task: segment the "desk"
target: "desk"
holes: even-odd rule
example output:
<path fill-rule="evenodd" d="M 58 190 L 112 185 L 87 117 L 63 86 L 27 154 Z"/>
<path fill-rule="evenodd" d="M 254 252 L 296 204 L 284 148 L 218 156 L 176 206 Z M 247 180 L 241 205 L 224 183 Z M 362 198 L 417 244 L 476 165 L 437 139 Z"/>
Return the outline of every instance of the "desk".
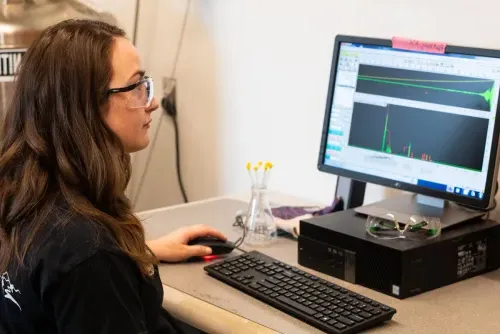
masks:
<path fill-rule="evenodd" d="M 173 315 L 186 322 L 209 333 L 318 333 L 318 330 L 207 275 L 203 270 L 204 263 L 160 265 L 160 274 L 165 292 L 164 307 Z M 396 308 L 398 312 L 391 321 L 369 332 L 378 333 L 500 333 L 500 270 L 470 279 L 404 300 L 399 300 L 372 290 L 324 275 L 307 268 L 300 267 L 304 270 L 356 292 Z M 232 226 L 234 215 L 237 210 L 246 209 L 246 202 L 237 198 L 215 198 L 207 200 L 144 212 L 138 215 L 143 219 L 146 232 L 148 238 L 155 238 L 181 226 L 204 223 L 214 226 L 226 234 L 230 240 L 235 240 L 242 231 Z M 281 238 L 273 247 L 254 248 L 260 251 L 292 265 L 297 265 L 296 241 Z M 283 195 L 273 201 L 289 205 L 308 204 Z M 235 250 L 233 255 L 241 254 Z"/>

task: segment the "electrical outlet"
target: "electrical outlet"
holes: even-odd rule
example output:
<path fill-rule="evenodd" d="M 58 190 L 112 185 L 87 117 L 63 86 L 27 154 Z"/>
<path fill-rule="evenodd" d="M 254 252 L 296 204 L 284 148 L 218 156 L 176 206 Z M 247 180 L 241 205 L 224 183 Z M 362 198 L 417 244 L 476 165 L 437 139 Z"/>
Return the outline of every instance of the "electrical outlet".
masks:
<path fill-rule="evenodd" d="M 177 115 L 176 94 L 176 79 L 165 77 L 163 77 L 163 97 L 161 103 L 162 106 L 167 115 L 174 117 Z"/>

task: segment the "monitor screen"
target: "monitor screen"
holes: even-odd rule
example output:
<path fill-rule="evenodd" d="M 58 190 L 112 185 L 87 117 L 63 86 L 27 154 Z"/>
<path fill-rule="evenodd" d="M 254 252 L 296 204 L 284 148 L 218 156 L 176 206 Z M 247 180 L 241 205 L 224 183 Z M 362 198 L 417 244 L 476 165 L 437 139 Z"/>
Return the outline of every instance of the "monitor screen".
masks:
<path fill-rule="evenodd" d="M 452 195 L 453 199 L 462 198 L 467 202 L 484 200 L 489 174 L 495 165 L 497 144 L 494 134 L 500 83 L 500 58 L 458 53 L 434 54 L 394 49 L 389 46 L 347 42 L 339 42 L 335 53 L 327 114 L 320 158 L 320 165 L 332 167 L 340 176 L 354 172 L 357 179 L 405 189 L 407 184 L 413 191 L 440 196 Z"/>

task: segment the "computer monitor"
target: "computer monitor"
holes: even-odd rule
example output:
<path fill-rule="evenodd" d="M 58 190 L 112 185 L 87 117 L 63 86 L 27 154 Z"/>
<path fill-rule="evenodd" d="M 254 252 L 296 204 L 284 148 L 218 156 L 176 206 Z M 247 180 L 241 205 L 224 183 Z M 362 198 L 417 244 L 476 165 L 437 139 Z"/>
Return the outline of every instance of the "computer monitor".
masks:
<path fill-rule="evenodd" d="M 500 121 L 497 117 L 500 82 L 500 51 L 463 47 L 447 46 L 445 54 L 419 52 L 392 48 L 391 40 L 339 35 L 335 41 L 318 167 L 322 171 L 357 180 L 399 189 L 480 209 L 486 209 L 492 205 L 496 189 L 495 184 L 497 179 Z"/>

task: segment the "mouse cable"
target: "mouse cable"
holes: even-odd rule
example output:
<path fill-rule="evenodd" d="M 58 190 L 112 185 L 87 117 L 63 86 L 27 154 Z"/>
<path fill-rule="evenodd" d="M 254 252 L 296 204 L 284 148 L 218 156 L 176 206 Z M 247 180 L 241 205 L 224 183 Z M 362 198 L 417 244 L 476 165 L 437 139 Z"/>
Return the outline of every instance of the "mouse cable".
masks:
<path fill-rule="evenodd" d="M 247 253 L 247 251 L 243 250 L 241 247 L 245 239 L 246 235 L 246 229 L 241 219 L 237 219 L 233 224 L 233 226 L 241 227 L 243 231 L 243 235 L 234 242 L 235 246 L 235 248 L 244 253 Z"/>
<path fill-rule="evenodd" d="M 166 112 L 161 112 L 155 131 L 154 136 L 149 149 L 143 171 L 139 180 L 137 188 L 132 198 L 133 207 L 135 208 L 138 202 L 149 167 L 152 157 L 157 141 L 163 121 Z M 174 78 L 176 71 L 179 59 L 180 53 L 184 38 L 185 31 L 189 14 L 190 4 L 191 6 L 191 0 L 187 0 L 183 21 L 179 38 L 177 45 L 176 53 L 170 78 Z M 178 145 L 176 145 L 176 149 L 179 149 Z M 180 156 L 180 155 L 177 151 L 177 155 Z M 187 201 L 187 198 L 184 199 Z"/>

